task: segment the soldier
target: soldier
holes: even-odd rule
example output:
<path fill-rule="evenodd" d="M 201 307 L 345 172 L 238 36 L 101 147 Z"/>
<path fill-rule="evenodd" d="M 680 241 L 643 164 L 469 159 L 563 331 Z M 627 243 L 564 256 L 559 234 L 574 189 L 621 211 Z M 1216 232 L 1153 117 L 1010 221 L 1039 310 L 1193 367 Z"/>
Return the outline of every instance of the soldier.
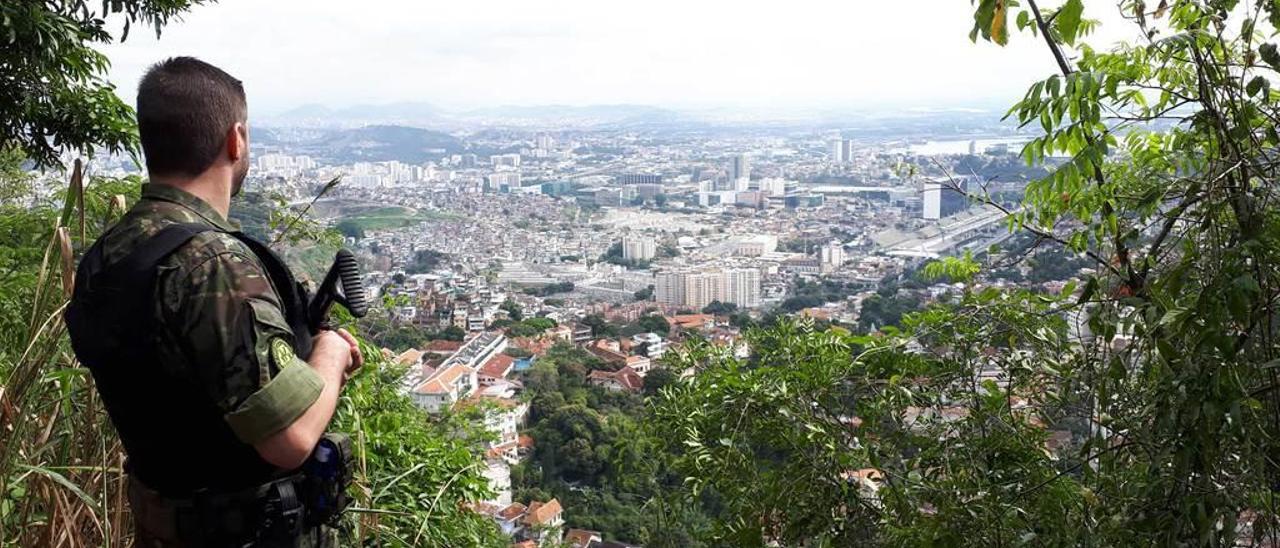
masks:
<path fill-rule="evenodd" d="M 273 253 L 240 233 L 227 219 L 230 199 L 239 192 L 248 170 L 247 104 L 241 82 L 216 67 L 193 58 L 179 57 L 154 64 L 141 80 L 137 96 L 138 129 L 149 178 L 136 205 L 98 240 L 82 260 L 67 322 L 76 354 L 90 369 L 128 456 L 129 496 L 136 528 L 135 547 L 220 546 L 312 546 L 326 544 L 325 534 L 299 502 L 300 470 L 328 426 L 344 381 L 363 361 L 354 338 L 344 330 L 322 331 L 313 338 L 305 326 L 305 293 Z"/>

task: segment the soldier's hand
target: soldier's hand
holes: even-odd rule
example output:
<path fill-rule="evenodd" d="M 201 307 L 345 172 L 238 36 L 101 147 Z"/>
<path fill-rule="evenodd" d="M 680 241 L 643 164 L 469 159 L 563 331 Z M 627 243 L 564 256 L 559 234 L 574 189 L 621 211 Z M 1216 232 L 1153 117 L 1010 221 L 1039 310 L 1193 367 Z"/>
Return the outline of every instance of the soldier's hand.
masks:
<path fill-rule="evenodd" d="M 339 328 L 335 331 L 350 345 L 351 358 L 351 362 L 345 370 L 345 379 L 350 379 L 363 364 L 363 357 L 357 340 L 347 330 Z"/>
<path fill-rule="evenodd" d="M 353 361 L 353 354 L 350 343 L 338 332 L 327 330 L 322 330 L 314 337 L 311 364 L 320 365 L 330 370 L 323 372 L 328 374 L 328 378 L 336 378 L 340 380 L 345 378 L 345 372 L 350 368 Z"/>

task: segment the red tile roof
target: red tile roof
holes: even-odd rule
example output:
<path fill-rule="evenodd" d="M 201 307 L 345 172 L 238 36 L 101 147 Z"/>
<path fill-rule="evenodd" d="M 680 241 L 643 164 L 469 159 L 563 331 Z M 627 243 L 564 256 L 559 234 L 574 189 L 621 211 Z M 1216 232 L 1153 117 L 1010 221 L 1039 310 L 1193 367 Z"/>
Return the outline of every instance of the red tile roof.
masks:
<path fill-rule="evenodd" d="M 706 314 L 684 314 L 666 318 L 670 324 L 685 328 L 700 328 L 714 320 L 714 316 Z"/>
<path fill-rule="evenodd" d="M 515 441 L 503 443 L 492 447 L 486 452 L 486 457 L 491 459 L 500 457 L 507 452 L 518 447 Z"/>
<path fill-rule="evenodd" d="M 545 503 L 538 501 L 531 502 L 528 512 L 524 517 L 523 522 L 528 525 L 544 525 L 550 522 L 562 512 L 561 504 L 554 498 Z"/>
<path fill-rule="evenodd" d="M 498 516 L 504 520 L 509 521 L 519 518 L 526 513 L 527 507 L 523 504 L 517 502 L 510 505 L 498 512 Z"/>
<path fill-rule="evenodd" d="M 574 548 L 585 548 L 590 545 L 591 541 L 602 538 L 600 532 L 580 529 L 571 529 L 565 533 L 564 542 Z"/>
<path fill-rule="evenodd" d="M 602 370 L 594 370 L 589 373 L 588 377 L 588 381 L 596 381 L 600 383 L 616 382 L 625 389 L 632 391 L 639 391 L 643 386 L 643 378 L 629 366 L 625 366 L 616 372 L 610 372 Z"/>
<path fill-rule="evenodd" d="M 395 359 L 395 363 L 402 366 L 412 365 L 418 362 L 422 359 L 424 352 L 416 349 L 409 349 L 398 355 Z"/>
<path fill-rule="evenodd" d="M 630 390 L 637 391 L 643 388 L 643 378 L 637 373 L 629 365 L 619 370 L 616 374 L 624 386 Z"/>
<path fill-rule="evenodd" d="M 423 350 L 427 352 L 448 353 L 455 352 L 460 349 L 463 343 L 458 341 L 440 340 L 433 340 Z"/>
<path fill-rule="evenodd" d="M 453 389 L 452 385 L 458 378 L 464 375 L 469 375 L 473 370 L 461 364 L 454 364 L 442 370 L 438 371 L 430 378 L 427 381 L 416 387 L 414 391 L 419 394 L 438 394 L 448 392 Z"/>
<path fill-rule="evenodd" d="M 505 354 L 497 354 L 482 365 L 479 371 L 480 376 L 495 378 L 505 378 L 510 372 L 515 362 L 514 358 Z"/>

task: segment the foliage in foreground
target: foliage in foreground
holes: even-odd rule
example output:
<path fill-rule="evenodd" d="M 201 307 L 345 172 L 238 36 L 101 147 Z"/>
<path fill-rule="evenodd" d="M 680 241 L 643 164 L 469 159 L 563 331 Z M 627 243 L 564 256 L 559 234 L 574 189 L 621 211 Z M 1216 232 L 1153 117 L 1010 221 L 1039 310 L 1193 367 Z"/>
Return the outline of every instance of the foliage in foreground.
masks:
<path fill-rule="evenodd" d="M 366 344 L 365 355 L 377 355 L 366 367 L 371 368 L 346 387 L 332 430 L 352 433 L 357 455 L 360 483 L 354 487 L 356 506 L 347 516 L 352 529 L 349 538 L 374 546 L 501 546 L 507 542 L 489 518 L 470 509 L 468 504 L 483 499 L 489 494 L 487 480 L 481 475 L 485 464 L 464 437 L 457 436 L 448 423 L 436 424 L 429 421 L 424 412 L 398 390 L 404 371 L 394 367 Z"/>

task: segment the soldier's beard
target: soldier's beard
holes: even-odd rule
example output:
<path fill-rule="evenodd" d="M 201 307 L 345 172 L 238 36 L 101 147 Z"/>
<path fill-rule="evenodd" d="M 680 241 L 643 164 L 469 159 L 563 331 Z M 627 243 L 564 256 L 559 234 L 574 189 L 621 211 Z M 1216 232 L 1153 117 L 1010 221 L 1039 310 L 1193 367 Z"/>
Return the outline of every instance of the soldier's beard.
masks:
<path fill-rule="evenodd" d="M 245 178 L 246 178 L 249 166 L 247 158 L 243 158 L 237 166 L 233 180 L 232 197 L 238 196 L 242 189 Z"/>

